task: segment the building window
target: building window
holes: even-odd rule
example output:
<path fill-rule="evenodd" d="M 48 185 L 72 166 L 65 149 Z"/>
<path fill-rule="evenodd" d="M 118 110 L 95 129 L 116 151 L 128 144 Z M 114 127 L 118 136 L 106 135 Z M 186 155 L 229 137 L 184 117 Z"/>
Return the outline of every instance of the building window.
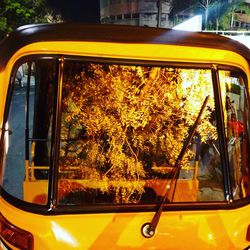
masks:
<path fill-rule="evenodd" d="M 117 14 L 116 19 L 119 20 L 123 19 L 123 15 L 118 15 Z"/>
<path fill-rule="evenodd" d="M 132 16 L 133 19 L 138 19 L 140 15 L 138 14 L 140 13 L 133 13 Z"/>
<path fill-rule="evenodd" d="M 131 18 L 131 14 L 124 14 L 124 19 L 130 19 Z"/>

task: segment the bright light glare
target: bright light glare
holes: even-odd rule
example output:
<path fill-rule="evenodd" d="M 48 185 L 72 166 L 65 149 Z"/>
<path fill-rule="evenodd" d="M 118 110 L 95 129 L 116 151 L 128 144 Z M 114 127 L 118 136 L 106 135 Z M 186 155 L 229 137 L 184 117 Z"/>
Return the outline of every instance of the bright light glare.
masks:
<path fill-rule="evenodd" d="M 209 240 L 213 240 L 214 236 L 213 238 L 213 234 L 208 234 L 208 238 Z"/>
<path fill-rule="evenodd" d="M 250 48 L 250 41 L 249 36 L 245 35 L 238 35 L 234 36 L 224 36 L 229 38 L 235 40 L 243 44 L 249 48 Z"/>
<path fill-rule="evenodd" d="M 182 88 L 186 89 L 192 86 L 193 83 L 191 82 L 186 81 L 182 83 Z"/>
<path fill-rule="evenodd" d="M 196 16 L 195 16 L 180 24 L 174 27 L 172 28 L 176 30 L 190 31 L 197 32 L 202 30 L 202 15 L 198 15 Z"/>
<path fill-rule="evenodd" d="M 0 249 L 4 250 L 8 250 L 2 242 L 0 239 Z"/>
<path fill-rule="evenodd" d="M 6 129 L 5 127 L 6 134 L 5 149 L 6 154 L 7 156 L 9 145 L 9 129 L 8 131 L 9 127 L 8 122 L 6 122 Z"/>
<path fill-rule="evenodd" d="M 78 245 L 77 241 L 72 237 L 72 235 L 63 228 L 57 224 L 58 223 L 52 221 L 51 224 L 52 222 L 52 229 L 57 240 L 57 241 L 61 241 L 66 243 L 70 245 L 72 247 L 77 247 Z"/>

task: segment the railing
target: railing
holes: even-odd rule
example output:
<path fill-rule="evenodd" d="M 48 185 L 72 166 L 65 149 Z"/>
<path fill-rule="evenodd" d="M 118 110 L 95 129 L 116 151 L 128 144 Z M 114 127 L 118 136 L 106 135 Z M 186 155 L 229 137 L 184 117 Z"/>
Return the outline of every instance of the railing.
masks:
<path fill-rule="evenodd" d="M 228 37 L 237 41 L 243 44 L 249 48 L 250 48 L 250 31 L 242 31 L 220 30 L 215 30 L 209 31 L 209 30 L 207 31 L 203 31 L 206 32 L 221 35 L 227 37 Z"/>
<path fill-rule="evenodd" d="M 224 30 L 205 30 L 207 31 L 203 31 L 205 32 L 217 34 L 225 36 L 250 36 L 250 31 L 240 31 Z"/>

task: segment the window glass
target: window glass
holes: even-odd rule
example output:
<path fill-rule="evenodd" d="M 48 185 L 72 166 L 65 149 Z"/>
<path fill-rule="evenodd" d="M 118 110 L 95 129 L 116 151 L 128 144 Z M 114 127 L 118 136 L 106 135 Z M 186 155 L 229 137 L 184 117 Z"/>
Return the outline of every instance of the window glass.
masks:
<path fill-rule="evenodd" d="M 246 86 L 244 84 L 244 80 L 242 76 L 238 73 L 231 72 L 227 71 L 220 71 L 220 79 L 222 91 L 224 112 L 227 138 L 227 144 L 229 157 L 230 169 L 230 173 L 233 191 L 234 199 L 239 199 L 250 195 L 250 185 L 249 162 L 249 127 L 250 129 L 249 123 L 250 119 L 249 114 L 249 104 Z"/>
<path fill-rule="evenodd" d="M 16 197 L 25 201 L 43 204 L 47 203 L 48 180 L 51 140 L 51 129 L 53 109 L 54 93 L 55 63 L 50 60 L 38 60 L 21 64 L 16 72 L 13 72 L 14 77 L 13 90 L 6 127 L 8 130 L 5 134 L 5 142 L 6 154 L 4 157 L 4 164 L 5 168 L 3 180 L 3 187 L 7 192 Z"/>
<path fill-rule="evenodd" d="M 58 194 L 60 204 L 139 204 L 160 202 L 163 196 L 168 192 L 168 200 L 175 202 L 215 201 L 224 201 L 224 196 L 221 166 L 216 125 L 215 110 L 211 74 L 211 70 L 151 66 L 106 64 L 75 61 L 67 60 L 64 65 L 60 143 Z M 194 134 L 190 137 L 191 131 L 197 124 Z M 201 112 L 201 121 L 196 120 Z M 178 161 L 182 151 L 184 156 Z"/>

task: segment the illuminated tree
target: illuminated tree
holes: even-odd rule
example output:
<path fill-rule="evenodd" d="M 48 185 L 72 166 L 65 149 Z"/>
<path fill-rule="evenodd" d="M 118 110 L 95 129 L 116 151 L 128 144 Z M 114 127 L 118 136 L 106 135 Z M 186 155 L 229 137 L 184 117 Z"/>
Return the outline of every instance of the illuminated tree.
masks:
<path fill-rule="evenodd" d="M 207 137 L 215 134 L 215 128 L 211 120 L 211 114 L 214 110 L 210 71 L 203 70 L 177 69 L 165 67 L 137 66 L 94 64 L 85 64 L 79 74 L 72 76 L 65 74 L 63 89 L 63 96 L 62 111 L 63 109 L 61 135 L 62 145 L 60 155 L 60 169 L 62 173 L 71 166 L 78 167 L 78 171 L 66 172 L 61 178 L 101 180 L 106 184 L 102 187 L 103 192 L 113 188 L 117 202 L 132 201 L 132 194 L 136 192 L 140 194 L 143 192 L 144 180 L 152 178 L 151 174 L 158 167 L 166 167 L 173 170 L 177 158 L 190 128 L 193 124 L 206 97 L 210 95 L 208 106 L 203 115 L 202 124 L 198 128 L 198 133 L 203 142 L 207 141 Z M 188 151 L 183 161 L 183 165 L 190 164 L 192 152 Z M 159 174 L 167 178 L 171 176 L 172 170 L 168 173 L 164 172 Z M 158 178 L 156 173 L 153 178 Z"/>

